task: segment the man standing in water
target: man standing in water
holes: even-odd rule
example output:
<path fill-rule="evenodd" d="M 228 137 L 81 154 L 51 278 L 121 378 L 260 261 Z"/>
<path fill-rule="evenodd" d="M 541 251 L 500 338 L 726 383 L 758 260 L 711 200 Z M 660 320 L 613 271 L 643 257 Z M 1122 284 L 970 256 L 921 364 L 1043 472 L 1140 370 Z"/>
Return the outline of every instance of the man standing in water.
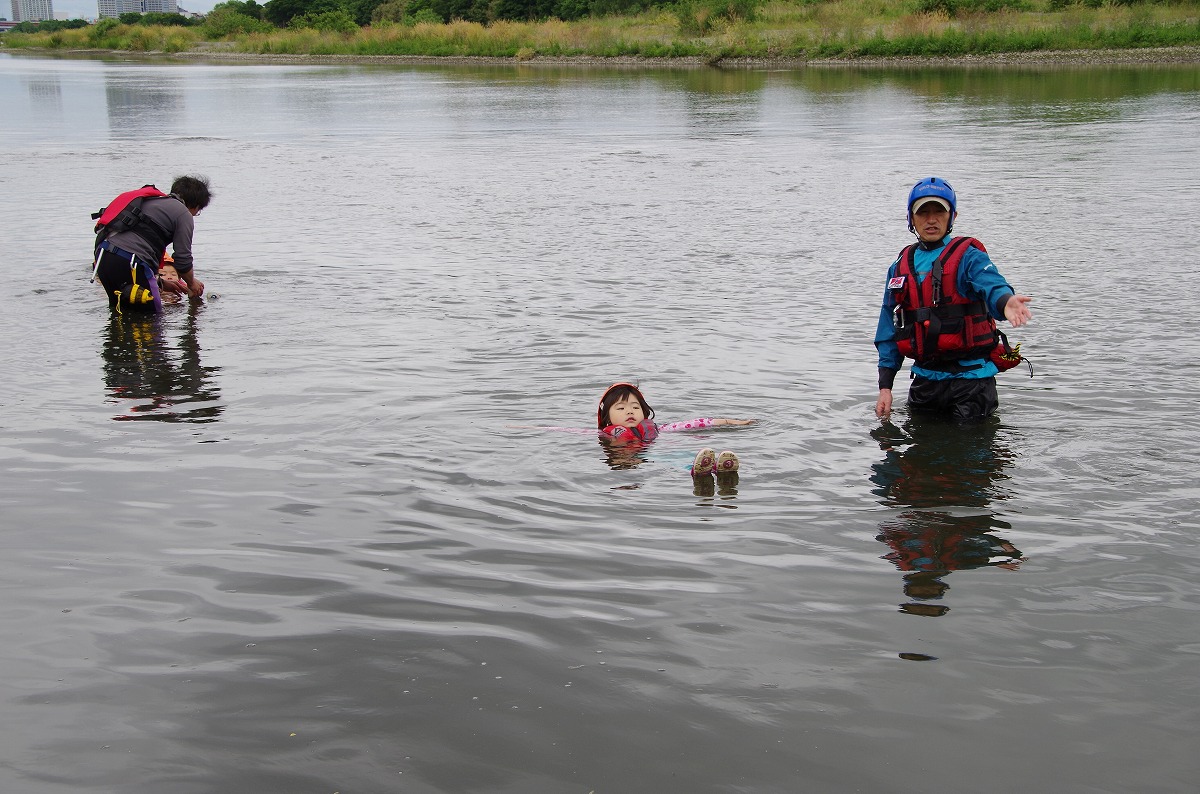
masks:
<path fill-rule="evenodd" d="M 1017 295 L 991 261 L 982 243 L 970 237 L 949 237 L 957 214 L 957 196 L 949 183 L 935 176 L 920 180 L 909 192 L 907 207 L 909 228 L 919 240 L 903 250 L 889 270 L 874 342 L 878 351 L 879 393 L 875 414 L 884 418 L 892 412 L 892 385 L 905 357 L 914 359 L 908 405 L 912 412 L 946 416 L 959 420 L 985 419 L 998 408 L 995 374 L 1009 365 L 999 358 L 996 320 L 1005 319 L 1018 328 L 1030 320 L 1029 296 Z"/>
<path fill-rule="evenodd" d="M 192 250 L 194 219 L 210 202 L 212 195 L 207 178 L 195 176 L 180 176 L 173 181 L 170 194 L 165 194 L 151 185 L 121 194 L 97 215 L 94 278 L 99 278 L 109 298 L 110 305 L 120 313 L 127 307 L 162 312 L 160 289 L 196 297 L 203 295 L 204 284 L 194 277 Z M 172 246 L 173 259 L 178 278 L 160 279 L 158 268 L 168 245 Z"/>

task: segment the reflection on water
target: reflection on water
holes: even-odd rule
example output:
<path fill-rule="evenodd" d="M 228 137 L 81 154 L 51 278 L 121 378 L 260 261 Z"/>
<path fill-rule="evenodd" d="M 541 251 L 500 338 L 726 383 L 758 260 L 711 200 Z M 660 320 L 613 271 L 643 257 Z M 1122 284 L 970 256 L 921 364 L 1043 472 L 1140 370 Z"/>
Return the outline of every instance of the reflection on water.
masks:
<path fill-rule="evenodd" d="M 192 301 L 162 315 L 114 314 L 109 321 L 102 347 L 103 368 L 107 397 L 125 410 L 115 416 L 115 420 L 206 423 L 217 421 L 223 410 L 216 381 L 220 367 L 202 365 L 198 322 L 204 303 Z M 177 339 L 172 340 L 167 326 L 181 311 L 184 317 L 183 328 Z"/>
<path fill-rule="evenodd" d="M 870 67 L 811 68 L 789 73 L 786 79 L 815 92 L 832 93 L 861 90 L 883 86 L 900 88 L 927 99 L 960 98 L 991 106 L 1000 103 L 1037 108 L 1054 115 L 1064 110 L 1060 103 L 1079 103 L 1098 112 L 1116 109 L 1110 103 L 1133 98 L 1175 93 L 1194 93 L 1200 90 L 1200 72 L 1191 65 L 1167 65 L 1155 67 L 1091 67 L 1038 65 L 1015 67 L 876 68 Z"/>
<path fill-rule="evenodd" d="M 913 601 L 900 605 L 901 612 L 925 616 L 944 616 L 951 608 L 941 603 L 950 586 L 944 580 L 950 572 L 996 566 L 1015 571 L 1022 560 L 1021 553 L 1009 542 L 994 534 L 994 530 L 1012 529 L 1008 523 L 998 519 L 991 503 L 1008 498 L 1004 470 L 1012 464 L 1012 454 L 997 438 L 998 421 L 995 417 L 981 424 L 965 425 L 925 418 L 909 418 L 902 430 L 889 422 L 871 432 L 887 456 L 874 466 L 870 479 L 885 504 L 910 508 L 881 524 L 877 539 L 891 549 L 884 557 L 904 573 L 903 593 Z"/>
<path fill-rule="evenodd" d="M 134 69 L 115 69 L 107 72 L 105 80 L 105 94 L 110 133 L 118 139 L 152 139 L 162 135 L 164 130 L 172 129 L 182 121 L 184 113 L 184 99 L 179 80 L 164 74 L 152 81 L 143 80 Z"/>
<path fill-rule="evenodd" d="M 677 473 L 681 487 L 690 481 L 692 495 L 705 500 L 718 496 L 717 506 L 729 509 L 738 509 L 734 503 L 739 491 L 740 476 L 738 471 L 691 477 L 691 467 L 695 453 L 711 441 L 696 439 L 696 443 L 683 450 L 666 451 L 661 449 L 655 453 L 654 458 L 666 464 L 672 471 Z M 636 469 L 651 460 L 650 452 L 654 447 L 654 442 L 647 443 L 622 441 L 602 437 L 598 439 L 606 464 L 612 471 L 624 471 Z M 611 490 L 639 490 L 642 483 L 634 482 L 613 486 Z"/>
<path fill-rule="evenodd" d="M 62 91 L 59 79 L 53 75 L 43 77 L 33 78 L 24 80 L 31 102 L 55 111 L 61 110 L 62 104 Z"/>
<path fill-rule="evenodd" d="M 604 452 L 607 465 L 614 470 L 633 469 L 646 462 L 646 453 L 648 445 L 643 443 L 619 442 L 601 437 L 597 440 Z"/>

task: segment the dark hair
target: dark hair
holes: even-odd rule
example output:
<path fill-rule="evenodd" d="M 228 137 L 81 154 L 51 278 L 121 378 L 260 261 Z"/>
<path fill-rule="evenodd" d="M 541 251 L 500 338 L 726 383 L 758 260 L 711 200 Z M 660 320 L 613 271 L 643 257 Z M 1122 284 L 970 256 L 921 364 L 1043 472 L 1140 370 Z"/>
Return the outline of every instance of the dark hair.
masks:
<path fill-rule="evenodd" d="M 202 176 L 185 175 L 176 177 L 169 192 L 178 198 L 190 209 L 204 209 L 209 203 L 213 194 L 207 178 Z"/>
<path fill-rule="evenodd" d="M 597 412 L 598 428 L 602 429 L 608 425 L 608 415 L 612 406 L 624 400 L 631 395 L 637 399 L 647 419 L 651 419 L 654 415 L 654 411 L 642 395 L 640 391 L 635 385 L 627 383 L 617 383 L 610 387 L 602 396 Z"/>

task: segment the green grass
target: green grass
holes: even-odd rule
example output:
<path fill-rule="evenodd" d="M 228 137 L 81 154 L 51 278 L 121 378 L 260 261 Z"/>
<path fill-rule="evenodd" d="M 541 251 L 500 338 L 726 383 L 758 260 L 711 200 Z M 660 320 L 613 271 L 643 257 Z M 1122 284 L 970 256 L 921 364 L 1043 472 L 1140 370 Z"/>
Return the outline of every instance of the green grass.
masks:
<path fill-rule="evenodd" d="M 265 33 L 235 33 L 225 38 L 232 51 L 250 54 L 376 56 L 485 56 L 526 60 L 540 56 L 759 58 L 849 58 L 915 56 L 932 57 L 1027 52 L 1200 45 L 1200 1 L 1135 3 L 1131 0 L 1089 0 L 1075 5 L 1059 0 L 778 0 L 762 5 L 752 20 L 706 20 L 703 26 L 683 17 L 687 9 L 650 11 L 638 15 L 563 21 L 429 24 L 384 24 L 345 34 L 302 29 L 277 30 Z M 5 34 L 0 45 L 7 48 L 94 49 L 177 53 L 196 49 L 206 36 L 205 28 L 105 25 L 43 34 Z"/>
<path fill-rule="evenodd" d="M 10 49 L 39 48 L 62 50 L 93 49 L 139 52 L 157 52 L 176 53 L 190 51 L 199 42 L 205 40 L 199 28 L 164 26 L 93 25 L 85 28 L 31 34 L 11 33 L 0 36 L 0 46 Z"/>

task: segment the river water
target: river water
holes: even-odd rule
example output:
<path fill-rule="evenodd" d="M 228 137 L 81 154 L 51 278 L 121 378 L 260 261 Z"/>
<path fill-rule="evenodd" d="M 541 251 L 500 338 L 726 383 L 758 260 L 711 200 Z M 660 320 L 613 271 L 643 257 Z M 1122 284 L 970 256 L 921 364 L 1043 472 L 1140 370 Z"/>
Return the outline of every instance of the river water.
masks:
<path fill-rule="evenodd" d="M 224 64 L 0 55 L 3 356 L 2 467 L 0 791 L 50 793 L 365 792 L 1177 792 L 1194 790 L 1200 661 L 1200 452 L 1194 399 L 1200 368 L 1195 232 L 1200 220 L 1200 66 L 742 70 L 486 66 L 417 67 Z M 1034 323 L 1012 333 L 1035 367 L 1002 375 L 999 419 L 977 428 L 876 419 L 873 333 L 886 265 L 909 238 L 903 216 L 907 187 L 928 173 L 950 178 L 960 193 L 957 231 L 980 237 L 1017 290 L 1033 296 Z M 216 198 L 197 220 L 196 264 L 210 297 L 152 320 L 111 320 L 98 286 L 88 283 L 91 213 L 119 192 L 184 173 L 207 174 Z M 663 422 L 707 415 L 757 418 L 752 427 L 667 435 L 634 458 L 607 455 L 587 429 L 605 386 L 635 378 Z M 693 487 L 686 465 L 701 446 L 736 450 L 743 462 L 737 484 Z"/>

